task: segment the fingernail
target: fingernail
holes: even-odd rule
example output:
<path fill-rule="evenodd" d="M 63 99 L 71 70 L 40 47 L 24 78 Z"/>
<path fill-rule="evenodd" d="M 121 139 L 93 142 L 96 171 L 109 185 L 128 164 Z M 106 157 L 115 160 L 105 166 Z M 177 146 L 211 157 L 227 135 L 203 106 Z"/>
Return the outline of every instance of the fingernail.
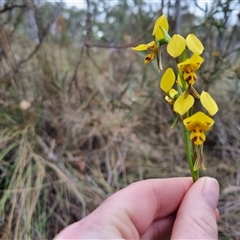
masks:
<path fill-rule="evenodd" d="M 206 203 L 215 211 L 216 208 L 218 203 L 219 195 L 219 185 L 216 179 L 212 178 L 206 178 L 203 189 L 202 193 L 203 195 L 203 197 Z"/>

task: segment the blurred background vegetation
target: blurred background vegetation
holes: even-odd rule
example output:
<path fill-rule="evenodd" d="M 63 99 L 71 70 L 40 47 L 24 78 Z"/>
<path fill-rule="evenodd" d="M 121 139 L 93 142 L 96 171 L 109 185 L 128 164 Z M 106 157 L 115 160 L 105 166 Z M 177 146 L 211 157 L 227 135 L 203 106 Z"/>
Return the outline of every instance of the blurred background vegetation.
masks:
<path fill-rule="evenodd" d="M 240 239 L 240 101 L 239 97 L 240 63 L 239 53 L 240 47 L 240 0 L 192 1 L 183 0 L 133 1 L 86 0 L 84 8 L 80 9 L 58 2 L 2 0 L 0 7 L 0 179 L 0 239 L 52 239 L 60 230 L 90 213 L 111 194 L 135 181 L 151 178 L 190 176 L 183 141 L 183 130 L 181 124 L 171 129 L 174 118 L 170 107 L 165 103 L 164 96 L 159 88 L 160 76 L 155 61 L 147 65 L 143 64 L 144 55 L 132 51 L 131 47 L 141 43 L 149 43 L 152 39 L 151 33 L 154 21 L 162 14 L 166 14 L 170 24 L 170 34 L 179 33 L 185 37 L 190 32 L 196 34 L 205 46 L 204 62 L 199 73 L 197 87 L 199 91 L 208 90 L 218 103 L 220 110 L 215 119 L 215 125 L 208 135 L 204 150 L 206 171 L 201 171 L 201 176 L 207 175 L 217 178 L 221 187 L 219 207 L 221 217 L 219 223 L 219 239 Z M 163 68 L 172 63 L 163 46 Z"/>

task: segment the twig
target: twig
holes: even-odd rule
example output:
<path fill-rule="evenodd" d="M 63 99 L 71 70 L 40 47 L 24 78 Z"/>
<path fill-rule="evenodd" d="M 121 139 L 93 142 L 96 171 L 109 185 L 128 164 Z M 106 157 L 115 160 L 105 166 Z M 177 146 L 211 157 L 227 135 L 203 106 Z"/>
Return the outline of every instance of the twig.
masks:
<path fill-rule="evenodd" d="M 147 27 L 146 32 L 136 39 L 129 43 L 125 44 L 106 43 L 92 43 L 88 41 L 88 37 L 90 32 L 90 15 L 91 15 L 89 11 L 90 8 L 89 1 L 90 0 L 86 0 L 87 4 L 87 14 L 86 29 L 86 34 L 84 44 L 85 42 L 84 46 L 87 48 L 110 48 L 119 49 L 123 49 L 135 46 L 146 34 L 147 32 L 151 30 L 154 23 L 154 21 Z"/>
<path fill-rule="evenodd" d="M 51 25 L 56 19 L 57 17 L 57 13 L 53 14 L 53 17 L 49 23 L 42 32 L 41 39 L 38 44 L 37 44 L 33 50 L 27 57 L 22 59 L 15 64 L 15 68 L 11 71 L 7 72 L 5 75 L 0 78 L 0 83 L 5 80 L 12 76 L 12 72 L 17 73 L 22 64 L 26 63 L 27 62 L 32 59 L 32 58 L 38 51 L 42 45 L 43 41 L 49 32 Z"/>
<path fill-rule="evenodd" d="M 76 82 L 77 74 L 79 68 L 82 62 L 82 60 L 86 44 L 87 39 L 89 34 L 90 26 L 90 21 L 91 17 L 90 10 L 90 4 L 89 0 L 86 0 L 87 4 L 87 13 L 86 18 L 84 31 L 82 32 L 86 32 L 86 33 L 85 37 L 83 34 L 83 38 L 81 42 L 83 42 L 83 46 L 81 48 L 79 56 L 80 54 L 80 56 L 78 61 L 75 67 L 74 73 L 70 81 L 69 87 L 68 94 L 70 94 L 72 87 L 73 83 Z"/>
<path fill-rule="evenodd" d="M 143 34 L 138 38 L 131 42 L 127 44 L 115 44 L 109 43 L 105 44 L 97 43 L 90 43 L 86 41 L 85 46 L 85 47 L 90 48 L 110 48 L 119 49 L 123 49 L 135 46 L 146 34 L 152 27 L 152 25 L 151 23 L 144 34 Z"/>
<path fill-rule="evenodd" d="M 21 5 L 22 4 L 18 4 L 8 5 L 8 3 L 4 4 L 4 5 L 3 9 L 0 10 L 0 14 L 6 12 L 6 11 L 10 11 L 14 9 L 15 8 L 24 8 L 28 5 L 26 3 Z"/>

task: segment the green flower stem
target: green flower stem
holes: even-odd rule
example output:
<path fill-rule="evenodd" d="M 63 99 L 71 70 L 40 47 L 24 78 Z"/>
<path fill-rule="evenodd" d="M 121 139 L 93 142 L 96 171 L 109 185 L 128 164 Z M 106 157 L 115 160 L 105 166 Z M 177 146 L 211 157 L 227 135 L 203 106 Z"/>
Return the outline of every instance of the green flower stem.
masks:
<path fill-rule="evenodd" d="M 196 182 L 199 178 L 199 171 L 197 170 L 198 171 L 193 171 L 194 162 L 193 157 L 191 145 L 191 143 L 188 130 L 187 131 L 185 127 L 184 128 L 184 140 L 186 149 L 187 157 L 189 165 L 189 166 L 191 173 L 193 181 L 194 182 Z"/>

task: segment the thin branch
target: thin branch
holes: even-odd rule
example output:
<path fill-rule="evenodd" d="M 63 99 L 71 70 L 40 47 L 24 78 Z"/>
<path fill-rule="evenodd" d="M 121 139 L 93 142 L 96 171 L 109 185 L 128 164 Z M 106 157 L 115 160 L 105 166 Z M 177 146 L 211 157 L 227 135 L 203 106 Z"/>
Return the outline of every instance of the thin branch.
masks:
<path fill-rule="evenodd" d="M 15 8 L 24 8 L 28 5 L 26 4 L 18 4 L 8 5 L 8 3 L 4 4 L 4 5 L 3 9 L 0 10 L 0 14 L 6 12 L 6 11 L 10 11 L 14 9 Z"/>
<path fill-rule="evenodd" d="M 13 70 L 14 73 L 17 73 L 22 64 L 26 63 L 27 62 L 32 59 L 33 56 L 35 55 L 42 45 L 43 41 L 49 32 L 51 25 L 56 19 L 57 18 L 56 14 L 53 14 L 53 17 L 49 23 L 43 31 L 41 38 L 41 39 L 34 49 L 32 51 L 27 57 L 22 59 L 16 63 L 15 68 Z M 5 74 L 5 75 L 0 78 L 0 83 L 6 79 L 7 77 L 7 79 L 11 76 L 12 72 L 13 71 L 9 71 L 9 72 Z"/>
<path fill-rule="evenodd" d="M 90 12 L 89 14 L 90 5 L 89 0 L 86 0 L 87 4 L 87 15 L 88 15 L 86 23 L 86 31 L 85 42 L 84 46 L 88 48 L 110 48 L 119 49 L 123 49 L 135 46 L 146 34 L 147 32 L 151 30 L 154 23 L 154 21 L 148 26 L 145 33 L 143 34 L 138 38 L 129 43 L 125 44 L 121 44 L 109 43 L 106 44 L 102 43 L 91 43 L 88 41 L 88 37 L 91 29 L 90 22 L 91 24 L 90 17 Z"/>
<path fill-rule="evenodd" d="M 227 52 L 223 55 L 223 58 L 229 57 L 230 55 L 239 51 L 240 51 L 240 47 L 235 47 L 237 48 L 234 48 L 231 50 Z"/>
<path fill-rule="evenodd" d="M 74 73 L 70 81 L 69 87 L 68 94 L 70 94 L 72 87 L 74 81 L 76 81 L 78 70 L 82 62 L 82 60 L 86 44 L 89 33 L 90 27 L 91 17 L 90 8 L 90 4 L 89 0 L 86 0 L 87 4 L 87 11 L 85 24 L 84 31 L 82 32 L 86 32 L 86 33 L 85 37 L 83 34 L 83 40 L 80 42 L 83 42 L 83 46 L 81 47 L 79 59 L 75 67 Z"/>
<path fill-rule="evenodd" d="M 90 48 L 110 48 L 119 49 L 123 49 L 135 46 L 146 34 L 148 31 L 152 29 L 153 24 L 151 23 L 148 27 L 145 33 L 143 34 L 138 38 L 127 44 L 114 44 L 110 43 L 106 44 L 96 43 L 90 43 L 86 41 L 85 46 L 85 47 Z"/>
<path fill-rule="evenodd" d="M 138 38 L 131 42 L 127 44 L 114 44 L 110 43 L 110 44 L 92 43 L 86 42 L 85 45 L 87 48 L 110 48 L 119 49 L 123 49 L 135 46 L 141 39 L 145 36 L 149 29 L 147 29 L 147 31 Z M 151 26 L 152 28 L 152 25 Z"/>

